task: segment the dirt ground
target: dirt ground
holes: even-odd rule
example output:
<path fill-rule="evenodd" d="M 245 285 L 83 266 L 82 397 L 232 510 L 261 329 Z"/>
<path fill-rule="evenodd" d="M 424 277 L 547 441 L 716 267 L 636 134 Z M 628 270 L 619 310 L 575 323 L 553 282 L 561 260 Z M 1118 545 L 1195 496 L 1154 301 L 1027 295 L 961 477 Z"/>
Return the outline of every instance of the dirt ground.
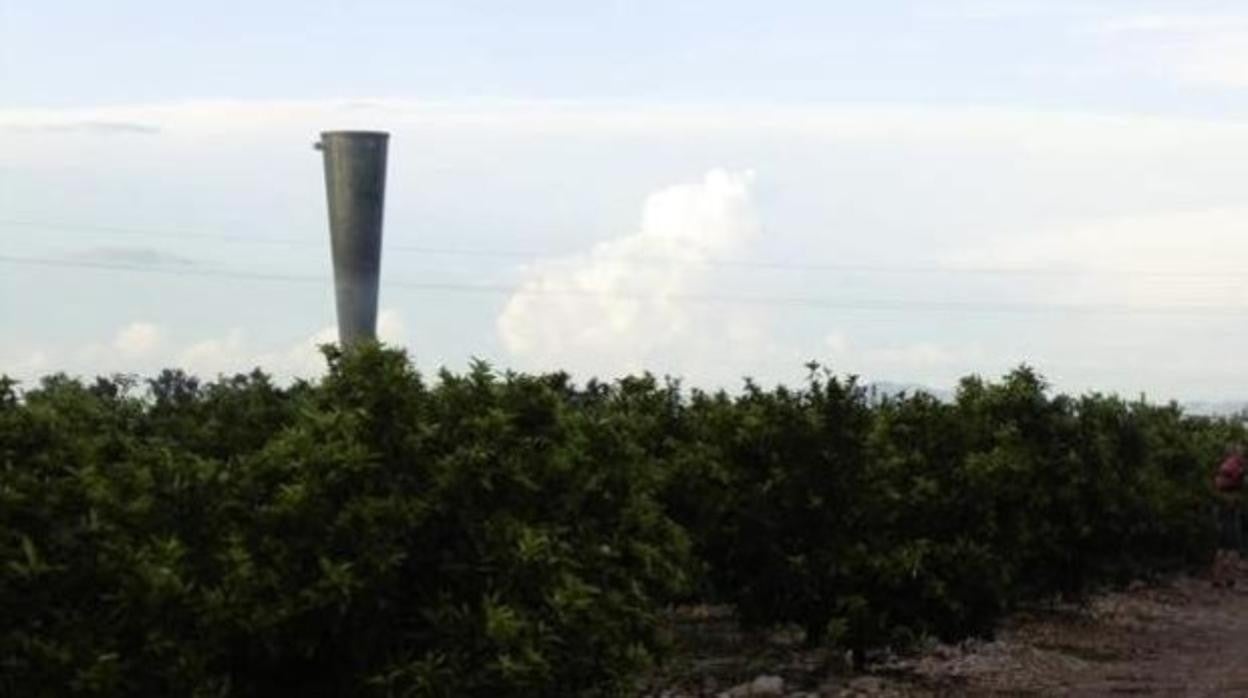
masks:
<path fill-rule="evenodd" d="M 954 646 L 935 645 L 914 656 L 880 659 L 865 674 L 851 675 L 845 671 L 844 657 L 801 651 L 795 637 L 748 638 L 729 630 L 731 619 L 710 608 L 683 626 L 684 659 L 643 693 L 659 697 L 777 695 L 790 696 L 1198 696 L 1248 696 L 1248 564 L 1238 564 L 1233 588 L 1215 588 L 1208 578 L 1186 577 L 1097 596 L 1081 606 L 1056 606 L 1015 614 L 991 641 L 973 641 Z M 766 693 L 749 693 L 749 683 L 769 687 Z M 779 679 L 784 690 L 774 691 Z"/>

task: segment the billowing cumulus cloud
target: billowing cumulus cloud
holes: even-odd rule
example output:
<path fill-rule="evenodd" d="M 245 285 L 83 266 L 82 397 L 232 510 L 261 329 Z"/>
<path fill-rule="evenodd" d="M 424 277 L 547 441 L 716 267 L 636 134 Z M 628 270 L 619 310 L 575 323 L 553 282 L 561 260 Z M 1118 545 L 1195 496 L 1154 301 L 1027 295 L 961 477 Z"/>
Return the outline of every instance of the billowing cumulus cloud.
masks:
<path fill-rule="evenodd" d="M 496 324 L 505 349 L 522 362 L 537 366 L 558 366 L 593 372 L 645 367 L 657 353 L 677 350 L 684 341 L 708 330 L 690 313 L 682 297 L 705 291 L 712 274 L 705 261 L 738 255 L 760 231 L 751 191 L 753 173 L 714 169 L 697 182 L 677 185 L 655 192 L 646 199 L 637 232 L 598 244 L 583 254 L 542 261 L 534 265 L 505 306 Z"/>

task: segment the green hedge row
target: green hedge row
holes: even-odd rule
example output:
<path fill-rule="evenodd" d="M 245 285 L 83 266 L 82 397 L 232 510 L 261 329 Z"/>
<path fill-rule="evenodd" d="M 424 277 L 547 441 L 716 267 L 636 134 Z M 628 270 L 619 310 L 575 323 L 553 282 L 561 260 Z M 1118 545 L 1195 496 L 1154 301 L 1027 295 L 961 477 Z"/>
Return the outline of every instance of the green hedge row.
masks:
<path fill-rule="evenodd" d="M 764 391 L 750 384 L 741 397 L 695 395 L 683 410 L 681 443 L 671 447 L 670 483 L 665 492 L 669 513 L 691 533 L 698 558 L 708 566 L 705 593 L 734 603 L 743 621 L 751 625 L 800 624 L 811 642 L 833 639 L 862 657 L 867 648 L 902 644 L 930 634 L 948 640 L 989 631 L 1003 612 L 1021 601 L 1057 596 L 1076 597 L 1089 589 L 1208 560 L 1216 539 L 1208 500 L 1209 472 L 1229 443 L 1243 437 L 1238 422 L 1185 418 L 1176 406 L 1158 407 L 1097 395 L 1049 398 L 1043 380 L 1024 367 L 995 384 L 966 378 L 950 404 L 925 395 L 875 400 L 853 382 L 816 372 L 805 389 Z"/>
<path fill-rule="evenodd" d="M 952 638 L 988 631 L 1002 612 L 1027 599 L 1066 594 L 1208 559 L 1213 543 L 1207 476 L 1227 442 L 1243 437 L 1238 423 L 1185 417 L 1179 410 L 1101 396 L 1051 397 L 1037 374 L 1022 368 L 995 385 L 967 378 L 950 404 L 925 396 L 877 400 L 853 381 L 814 370 L 806 387 L 765 390 L 749 383 L 739 395 L 707 394 L 645 377 L 576 386 L 564 375 L 499 375 L 484 365 L 426 384 L 401 352 L 367 347 L 344 355 L 329 349 L 327 378 L 280 388 L 259 372 L 205 383 L 171 370 L 144 384 L 125 376 L 85 383 L 56 375 L 25 391 L 0 378 L 0 694 L 30 696 L 458 696 L 629 695 L 640 669 L 663 654 L 660 616 L 672 603 L 730 602 L 749 626 L 800 623 L 811 643 L 835 643 L 862 652 L 928 635 Z"/>

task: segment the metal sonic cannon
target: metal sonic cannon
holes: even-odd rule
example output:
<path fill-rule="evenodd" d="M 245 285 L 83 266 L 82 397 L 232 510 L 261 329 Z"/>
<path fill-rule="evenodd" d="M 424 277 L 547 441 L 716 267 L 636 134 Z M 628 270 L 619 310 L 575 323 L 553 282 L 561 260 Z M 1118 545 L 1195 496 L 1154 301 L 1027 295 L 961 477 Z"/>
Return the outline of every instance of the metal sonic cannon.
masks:
<path fill-rule="evenodd" d="M 376 339 L 387 154 L 389 134 L 384 132 L 362 131 L 324 131 L 314 147 L 323 153 L 334 276 L 339 339 L 342 347 Z"/>

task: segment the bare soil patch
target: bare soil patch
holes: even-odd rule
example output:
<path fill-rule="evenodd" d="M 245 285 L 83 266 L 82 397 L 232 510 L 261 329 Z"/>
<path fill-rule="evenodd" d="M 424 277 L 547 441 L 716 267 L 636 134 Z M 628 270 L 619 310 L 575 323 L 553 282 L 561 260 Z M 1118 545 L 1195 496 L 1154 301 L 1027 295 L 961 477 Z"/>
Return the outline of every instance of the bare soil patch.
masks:
<path fill-rule="evenodd" d="M 782 678 L 784 691 L 768 695 L 805 696 L 1248 696 L 1248 564 L 1238 564 L 1233 588 L 1215 588 L 1207 577 L 1186 576 L 1152 584 L 1136 584 L 1126 590 L 1098 595 L 1081 605 L 1056 605 L 1019 612 L 1005 622 L 993 640 L 934 646 L 912 656 L 878 658 L 864 674 L 850 674 L 843 654 L 802 649 L 798 632 L 751 636 L 737 631 L 727 608 L 684 608 L 673 620 L 679 646 L 678 659 L 656 676 L 644 694 L 674 698 L 684 696 L 748 695 L 747 686 L 761 676 Z"/>

